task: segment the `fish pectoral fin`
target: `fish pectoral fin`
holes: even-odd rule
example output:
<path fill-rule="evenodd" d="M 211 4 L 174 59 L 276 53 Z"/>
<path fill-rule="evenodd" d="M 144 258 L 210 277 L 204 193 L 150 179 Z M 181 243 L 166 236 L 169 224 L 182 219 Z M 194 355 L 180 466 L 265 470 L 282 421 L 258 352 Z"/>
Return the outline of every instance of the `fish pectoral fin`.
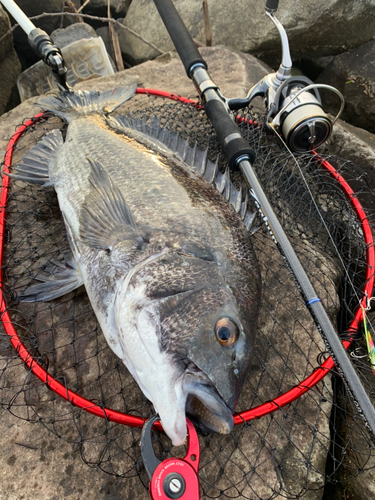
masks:
<path fill-rule="evenodd" d="M 89 178 L 91 188 L 89 192 L 86 196 L 82 207 L 79 220 L 80 224 L 79 229 L 79 235 L 82 242 L 93 248 L 102 249 L 111 249 L 118 243 L 122 241 L 127 241 L 130 245 L 139 248 L 146 242 L 140 233 L 134 220 L 133 215 L 122 194 L 100 162 L 88 158 L 92 168 Z"/>
<path fill-rule="evenodd" d="M 25 182 L 40 184 L 46 187 L 50 185 L 49 172 L 49 164 L 56 155 L 58 150 L 63 143 L 62 133 L 58 130 L 54 130 L 50 132 L 40 141 L 36 145 L 32 147 L 26 155 L 22 157 L 22 163 L 18 163 L 13 168 L 13 172 L 6 175 Z"/>
<path fill-rule="evenodd" d="M 83 283 L 82 276 L 77 265 L 72 256 L 66 257 L 64 263 L 53 261 L 51 265 L 45 270 L 49 272 L 49 275 L 35 277 L 40 283 L 26 288 L 18 297 L 21 302 L 49 301 L 61 297 L 70 292 L 80 287 Z"/>

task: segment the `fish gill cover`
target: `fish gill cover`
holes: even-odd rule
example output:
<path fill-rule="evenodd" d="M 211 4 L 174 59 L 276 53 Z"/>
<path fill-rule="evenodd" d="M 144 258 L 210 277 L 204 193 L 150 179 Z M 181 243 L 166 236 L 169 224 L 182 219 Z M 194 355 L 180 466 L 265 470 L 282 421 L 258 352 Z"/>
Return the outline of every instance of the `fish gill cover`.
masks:
<path fill-rule="evenodd" d="M 11 320 L 27 349 L 52 377 L 97 405 L 143 418 L 149 418 L 155 411 L 122 363 L 108 347 L 85 291 L 82 287 L 52 302 L 22 303 L 18 297 L 36 278 L 62 263 L 69 247 L 56 195 L 53 189 L 11 180 L 7 210 L 3 287 Z M 201 459 L 199 476 L 204 498 L 274 498 L 278 497 L 298 498 L 308 491 L 349 479 L 373 464 L 373 445 L 363 422 L 337 374 L 333 371 L 303 396 L 271 414 L 237 425 L 229 435 L 200 433 Z M 313 196 L 314 202 L 294 161 L 283 147 L 259 125 L 263 118 L 246 109 L 242 116 L 242 131 L 257 154 L 255 169 L 280 220 L 332 320 L 344 337 L 357 309 L 366 279 L 366 248 L 360 222 L 343 190 L 313 155 L 298 156 L 298 160 Z M 252 236 L 252 242 L 261 273 L 262 295 L 253 359 L 245 380 L 237 408 L 237 413 L 266 403 L 299 384 L 318 367 L 329 354 L 284 262 L 262 221 L 258 216 L 252 227 L 260 227 Z M 1 403 L 19 418 L 42 423 L 59 437 L 75 444 L 86 462 L 116 476 L 129 477 L 136 475 L 147 485 L 147 477 L 140 455 L 140 431 L 92 415 L 57 396 L 43 383 L 26 370 L 4 335 L 2 341 Z M 214 162 L 219 153 L 219 168 L 223 171 L 225 164 L 212 129 L 202 111 L 195 106 L 137 95 L 121 108 L 121 112 L 150 122 L 155 115 L 163 126 L 204 150 L 209 147 L 209 158 Z M 58 126 L 66 134 L 65 126 L 56 118 L 49 117 L 35 123 L 19 141 L 13 159 L 13 165 L 41 138 Z M 337 158 L 328 159 L 351 185 L 362 202 L 374 194 L 361 171 L 351 163 Z M 366 354 L 366 347 L 360 331 L 353 349 L 357 368 L 370 395 L 374 396 L 374 381 L 369 363 L 359 355 Z M 156 432 L 158 451 L 162 458 L 183 453 L 180 448 L 172 447 L 165 435 Z M 235 174 L 232 180 L 238 189 L 243 181 Z M 250 211 L 255 209 L 249 200 Z"/>

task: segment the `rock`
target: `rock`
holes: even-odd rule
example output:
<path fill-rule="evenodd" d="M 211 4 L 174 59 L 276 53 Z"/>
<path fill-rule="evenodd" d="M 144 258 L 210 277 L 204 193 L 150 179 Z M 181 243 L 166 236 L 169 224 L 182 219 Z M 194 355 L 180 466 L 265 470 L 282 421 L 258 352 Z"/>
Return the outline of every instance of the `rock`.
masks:
<path fill-rule="evenodd" d="M 361 168 L 369 172 L 373 171 L 372 183 L 375 185 L 375 135 L 363 129 L 351 125 L 340 119 L 334 124 L 333 132 L 327 143 L 328 148 L 330 153 L 352 161 Z"/>
<path fill-rule="evenodd" d="M 91 0 L 83 10 L 83 12 L 89 14 L 101 17 L 107 17 L 108 9 L 108 0 Z M 128 10 L 130 4 L 132 0 L 111 0 L 111 13 L 113 17 L 117 18 L 121 17 L 125 17 Z"/>
<path fill-rule="evenodd" d="M 318 77 L 327 66 L 331 63 L 335 56 L 327 56 L 325 57 L 323 56 L 318 58 L 301 59 L 293 62 L 293 72 L 296 67 L 301 71 L 301 74 L 309 78 L 315 82 Z"/>
<path fill-rule="evenodd" d="M 9 52 L 13 50 L 13 38 L 10 32 L 9 35 L 5 37 L 0 43 L 0 61 L 2 61 L 8 56 Z M 9 18 L 6 12 L 3 8 L 0 3 L 0 39 L 10 30 L 10 23 Z"/>
<path fill-rule="evenodd" d="M 78 40 L 91 38 L 94 37 L 98 37 L 95 31 L 88 23 L 76 23 L 64 28 L 55 30 L 51 33 L 51 37 L 55 44 L 60 48 L 64 47 Z"/>
<path fill-rule="evenodd" d="M 272 70 L 271 69 L 251 55 L 234 51 L 222 46 L 206 47 L 198 49 L 208 64 L 209 73 L 214 82 L 218 84 L 223 94 L 227 97 L 245 97 L 252 86 Z M 157 88 L 171 92 L 177 92 L 181 95 L 188 97 L 197 97 L 197 93 L 191 81 L 187 76 L 180 60 L 174 52 L 159 57 L 153 61 L 149 61 L 125 71 L 127 75 L 139 75 L 140 86 Z"/>
<path fill-rule="evenodd" d="M 329 153 L 351 161 L 363 170 L 371 186 L 375 186 L 375 135 L 365 130 L 353 126 L 339 119 L 334 126 L 332 135 L 326 144 L 328 148 Z M 363 194 L 363 202 L 365 207 L 371 211 L 375 209 L 375 200 L 373 196 L 369 194 Z"/>
<path fill-rule="evenodd" d="M 244 498 L 297 498 L 303 493 L 307 500 L 321 500 L 323 493 L 325 461 L 329 448 L 329 420 L 331 405 L 330 382 L 326 380 L 302 398 L 269 416 L 254 420 L 247 425 L 237 427 L 230 436 L 201 437 L 202 451 L 201 474 L 209 483 L 201 482 L 207 492 L 208 484 L 228 486 L 228 481 L 236 486 L 226 494 L 235 497 L 240 489 Z M 121 479 L 103 475 L 98 468 L 90 469 L 84 464 L 76 447 L 47 433 L 43 426 L 21 421 L 5 412 L 0 420 L 0 459 L 3 480 L 0 486 L 0 498 L 35 498 L 35 491 L 40 500 L 55 500 L 66 497 L 75 500 L 82 498 L 117 500 L 124 498 L 131 500 L 146 500 L 149 496 L 138 478 Z M 283 286 L 293 286 L 291 275 L 277 266 L 277 260 L 283 261 L 267 233 L 260 230 L 254 235 L 261 263 L 268 277 L 268 296 L 259 326 L 264 336 L 257 341 L 257 358 L 250 377 L 256 378 L 262 370 L 282 377 L 287 387 L 292 387 L 304 374 L 305 367 L 297 366 L 302 354 L 307 352 L 315 364 L 318 352 L 326 350 L 301 300 L 297 305 L 293 294 L 291 303 L 285 296 Z M 167 55 L 111 76 L 81 83 L 78 88 L 103 90 L 130 83 L 127 78 L 135 79 L 143 85 L 193 97 L 197 94 L 174 53 Z M 211 76 L 227 97 L 245 96 L 250 87 L 269 72 L 269 68 L 251 56 L 220 47 L 201 48 L 202 54 L 208 64 Z M 32 98 L 0 118 L 0 150 L 4 150 L 17 125 L 36 113 L 34 104 L 37 99 Z M 260 401 L 267 401 L 269 387 L 266 382 L 259 386 L 255 383 L 253 388 L 248 386 L 241 396 L 240 404 L 243 410 L 253 401 L 255 406 Z M 75 330 L 70 310 L 65 310 L 62 337 L 54 329 L 60 353 L 70 348 L 69 338 Z M 76 424 L 83 437 L 92 426 L 97 440 L 102 438 L 96 418 L 77 414 Z M 10 382 L 24 388 L 29 376 L 20 363 L 16 361 L 14 378 L 10 377 Z M 335 287 L 337 268 L 331 264 L 325 273 L 324 290 Z M 35 389 L 34 408 L 50 396 L 50 392 L 39 387 Z M 74 442 L 75 434 L 67 436 L 61 431 L 65 422 L 56 420 L 51 423 L 53 431 Z M 328 260 L 323 261 L 316 249 L 309 248 L 314 254 L 311 266 L 327 265 Z M 293 344 L 290 349 L 286 349 L 284 338 L 286 332 L 293 332 Z M 113 459 L 124 460 L 119 448 L 113 452 Z M 125 457 L 131 465 L 138 448 Z M 65 420 L 69 420 L 71 408 L 65 405 Z M 289 311 L 298 315 L 290 326 Z M 281 317 L 281 323 L 275 326 L 276 311 Z M 20 407 L 25 403 L 26 394 L 21 393 Z M 54 401 L 54 411 L 61 411 L 58 401 Z M 40 235 L 35 227 L 33 233 L 39 242 Z M 219 492 L 216 488 L 211 496 L 218 498 Z M 80 380 L 80 374 L 73 370 L 73 376 Z M 108 455 L 101 455 L 103 467 Z M 50 308 L 45 308 L 45 316 L 49 318 Z M 56 357 L 63 361 L 64 355 L 59 356 L 56 348 Z M 39 222 L 43 225 L 46 221 L 41 217 Z M 46 134 L 47 125 L 40 132 Z M 87 335 L 79 335 L 82 342 Z M 268 343 L 268 339 L 272 339 L 272 349 Z M 0 359 L 7 359 L 1 351 Z M 91 367 L 95 372 L 95 358 Z M 29 193 L 27 199 L 34 203 Z"/>
<path fill-rule="evenodd" d="M 9 56 L 0 62 L 0 86 L 1 90 L 0 97 L 0 115 L 4 113 L 7 107 L 8 101 L 10 100 L 13 88 L 16 83 L 17 77 L 19 76 L 21 67 L 16 53 L 12 50 Z"/>
<path fill-rule="evenodd" d="M 25 14 L 26 16 L 30 17 L 39 15 L 43 13 L 62 13 L 64 9 L 64 0 L 36 0 L 32 2 L 28 0 L 16 0 L 16 3 Z M 53 30 L 60 27 L 61 17 L 57 16 L 45 16 L 37 20 L 31 20 L 36 26 L 46 31 L 50 34 Z M 17 32 L 22 30 L 16 29 Z"/>
<path fill-rule="evenodd" d="M 107 51 L 110 56 L 112 57 L 112 51 L 108 25 L 107 26 L 103 26 L 97 29 L 96 30 L 96 34 L 102 38 L 105 45 Z M 123 29 L 117 24 L 114 24 L 114 29 L 117 34 Z M 121 19 L 117 19 L 118 22 Z"/>
<path fill-rule="evenodd" d="M 0 44 L 0 90 L 1 88 L 0 97 L 0 115 L 2 115 L 5 111 L 12 94 L 12 91 L 16 83 L 17 78 L 21 70 L 21 66 L 13 46 L 12 34 L 10 33 Z M 10 22 L 7 14 L 0 4 L 0 38 L 6 34 L 10 29 Z"/>
<path fill-rule="evenodd" d="M 320 57 L 339 53 L 368 41 L 373 37 L 375 26 L 375 4 L 370 0 L 362 2 L 353 2 L 349 0 L 335 0 L 328 3 L 324 0 L 319 0 L 312 5 L 306 0 L 297 3 L 293 0 L 284 0 L 279 6 L 277 17 L 286 29 L 289 36 L 293 60 L 303 57 Z M 272 22 L 265 14 L 264 3 L 256 0 L 209 0 L 208 5 L 213 41 L 213 45 L 223 45 L 266 58 L 268 63 L 276 61 L 277 66 L 280 61 L 280 40 L 277 29 Z M 126 16 L 124 24 L 164 51 L 172 50 L 173 46 L 152 0 L 133 0 Z M 205 39 L 201 0 L 175 0 L 175 5 L 192 36 L 204 43 Z M 137 63 L 156 57 L 157 52 L 129 33 L 123 32 L 121 36 L 122 52 L 126 54 L 131 62 Z"/>
<path fill-rule="evenodd" d="M 63 442 L 53 434 L 48 432 L 43 426 L 14 418 L 8 411 L 0 409 L 0 419 L 2 431 L 0 438 L 0 462 L 2 466 L 2 479 L 0 485 L 0 498 L 16 500 L 24 498 L 30 500 L 59 500 L 66 498 L 73 500 L 85 499 L 96 500 L 149 500 L 149 494 L 137 477 L 124 479 L 112 477 L 96 468 L 92 469 L 83 462 L 79 450 L 71 443 Z M 19 471 L 15 475 L 15 468 Z"/>
<path fill-rule="evenodd" d="M 346 103 L 342 118 L 353 125 L 363 128 L 375 134 L 375 69 L 374 65 L 375 53 L 375 39 L 352 50 L 346 52 L 335 57 L 319 76 L 317 83 L 323 83 L 331 85 L 337 88 L 344 96 Z M 323 94 L 323 102 L 328 111 L 334 113 L 337 108 L 337 99 L 334 94 L 328 92 Z"/>
<path fill-rule="evenodd" d="M 109 36 L 109 31 L 108 26 L 104 26 L 95 30 L 97 36 L 99 36 L 102 38 L 105 45 L 107 51 L 110 56 L 111 52 L 111 46 Z"/>

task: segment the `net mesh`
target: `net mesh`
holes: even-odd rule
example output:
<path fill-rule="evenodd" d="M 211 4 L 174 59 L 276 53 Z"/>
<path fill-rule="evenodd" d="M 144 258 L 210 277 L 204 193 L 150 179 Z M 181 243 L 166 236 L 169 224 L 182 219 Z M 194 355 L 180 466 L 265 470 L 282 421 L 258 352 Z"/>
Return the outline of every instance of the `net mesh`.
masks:
<path fill-rule="evenodd" d="M 145 418 L 151 417 L 154 410 L 122 363 L 107 345 L 83 287 L 59 299 L 47 303 L 20 303 L 16 297 L 38 276 L 47 274 L 63 259 L 69 245 L 54 190 L 11 180 L 8 197 L 3 270 L 3 291 L 12 323 L 30 354 L 53 378 L 98 406 Z M 230 435 L 200 434 L 201 457 L 199 475 L 202 498 L 299 498 L 308 492 L 347 481 L 375 465 L 372 440 L 340 378 L 334 370 L 304 395 L 273 413 L 237 425 Z M 256 153 L 255 170 L 280 221 L 325 307 L 343 339 L 354 335 L 347 330 L 357 310 L 366 280 L 366 247 L 360 222 L 341 186 L 323 167 L 316 156 L 301 155 L 294 159 L 279 140 L 262 126 L 262 117 L 249 108 L 240 114 L 241 130 Z M 298 291 L 285 263 L 262 220 L 258 215 L 254 226 L 259 228 L 252 237 L 262 276 L 262 297 L 254 359 L 246 378 L 237 409 L 238 413 L 267 403 L 304 381 L 330 354 Z M 138 476 L 146 487 L 148 480 L 140 454 L 140 429 L 121 425 L 91 414 L 58 396 L 25 367 L 4 333 L 0 340 L 1 358 L 0 403 L 17 417 L 28 421 L 39 422 L 63 440 L 73 444 L 87 464 L 119 477 Z M 209 148 L 209 157 L 214 161 L 218 154 L 220 168 L 225 169 L 225 162 L 212 128 L 202 110 L 195 106 L 144 95 L 135 97 L 118 111 L 148 119 L 155 115 L 159 117 L 161 125 L 198 144 L 200 149 Z M 350 185 L 363 206 L 374 193 L 364 173 L 350 162 L 330 156 L 329 161 Z M 59 119 L 47 116 L 31 126 L 18 142 L 13 158 L 13 164 L 50 130 L 65 127 Z M 352 359 L 370 396 L 374 397 L 374 378 L 366 353 L 366 346 L 361 327 L 351 347 Z M 159 458 L 184 455 L 185 447 L 174 448 L 162 433 L 154 431 L 154 449 Z M 243 182 L 239 173 L 234 173 L 232 180 L 238 188 Z M 248 208 L 255 210 L 251 199 Z M 372 224 L 373 213 L 367 213 Z"/>

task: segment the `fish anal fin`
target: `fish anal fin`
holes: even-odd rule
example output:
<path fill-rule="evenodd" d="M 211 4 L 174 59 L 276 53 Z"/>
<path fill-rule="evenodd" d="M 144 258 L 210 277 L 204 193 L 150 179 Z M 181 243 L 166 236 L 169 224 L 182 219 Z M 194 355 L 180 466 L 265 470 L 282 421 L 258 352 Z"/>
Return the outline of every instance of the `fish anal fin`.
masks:
<path fill-rule="evenodd" d="M 80 217 L 79 235 L 82 242 L 93 248 L 110 250 L 120 242 L 127 241 L 128 246 L 139 248 L 145 241 L 140 233 L 134 220 L 132 212 L 127 204 L 121 191 L 112 180 L 110 176 L 99 161 L 87 158 L 91 166 L 91 172 L 89 176 L 90 190 L 86 196 L 81 210 Z"/>

